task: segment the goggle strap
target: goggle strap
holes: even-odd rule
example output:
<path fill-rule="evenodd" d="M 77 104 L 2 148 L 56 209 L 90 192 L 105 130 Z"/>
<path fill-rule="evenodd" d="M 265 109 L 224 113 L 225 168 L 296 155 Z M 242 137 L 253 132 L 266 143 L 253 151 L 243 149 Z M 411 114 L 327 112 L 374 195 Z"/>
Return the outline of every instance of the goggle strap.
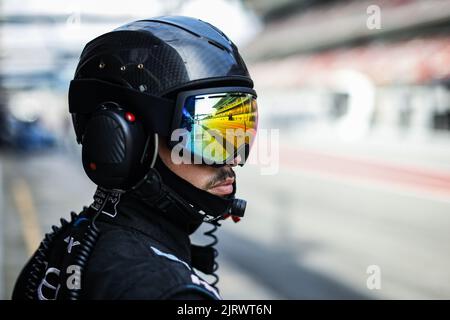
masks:
<path fill-rule="evenodd" d="M 121 86 L 97 79 L 75 79 L 70 82 L 69 97 L 69 113 L 92 114 L 100 104 L 109 101 L 115 102 L 127 108 L 127 111 L 136 112 L 143 120 L 144 125 L 148 130 L 163 136 L 170 136 L 173 115 L 175 102 L 171 100 L 139 92 L 134 89 Z"/>

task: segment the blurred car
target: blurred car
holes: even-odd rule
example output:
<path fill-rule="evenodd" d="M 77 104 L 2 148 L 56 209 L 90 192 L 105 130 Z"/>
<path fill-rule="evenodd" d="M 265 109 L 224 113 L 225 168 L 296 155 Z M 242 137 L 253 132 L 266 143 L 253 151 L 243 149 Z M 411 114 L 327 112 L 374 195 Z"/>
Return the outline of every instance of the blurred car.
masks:
<path fill-rule="evenodd" d="M 27 121 L 11 118 L 11 139 L 10 143 L 11 147 L 18 150 L 27 151 L 41 150 L 53 147 L 56 145 L 56 138 L 52 132 L 51 132 L 42 125 L 40 120 L 36 119 L 32 121 Z"/>

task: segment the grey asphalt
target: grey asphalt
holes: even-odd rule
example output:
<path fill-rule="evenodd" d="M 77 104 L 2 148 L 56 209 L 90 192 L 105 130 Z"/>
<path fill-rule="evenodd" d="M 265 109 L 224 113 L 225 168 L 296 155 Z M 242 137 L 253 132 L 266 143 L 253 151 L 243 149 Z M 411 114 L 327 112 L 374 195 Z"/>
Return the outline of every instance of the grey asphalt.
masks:
<path fill-rule="evenodd" d="M 450 234 L 450 199 L 399 187 L 324 175 L 290 167 L 282 167 L 276 175 L 262 176 L 258 167 L 251 165 L 236 169 L 238 176 L 238 194 L 249 201 L 245 219 L 236 224 L 226 220 L 219 232 L 220 270 L 222 293 L 225 298 L 310 299 L 365 299 L 450 298 Z M 70 210 L 80 210 L 82 206 L 90 203 L 94 187 L 85 176 L 76 153 L 58 152 L 28 155 L 30 154 L 2 154 L 4 201 L 1 215 L 4 283 L 3 297 L 8 299 L 15 279 L 27 257 L 20 223 L 11 193 L 11 184 L 18 178 L 26 179 L 32 193 L 42 232 L 46 232 L 62 216 L 69 216 Z M 366 285 L 367 267 L 375 264 L 381 269 L 381 290 L 369 290 Z"/>
<path fill-rule="evenodd" d="M 226 230 L 237 236 L 230 238 L 233 243 L 242 243 L 238 250 L 227 243 L 226 251 L 232 251 L 231 259 L 245 270 L 251 272 L 277 292 L 287 298 L 386 298 L 391 299 L 450 298 L 450 199 L 434 196 L 392 186 L 360 181 L 347 181 L 343 178 L 282 168 L 277 176 L 263 176 L 245 169 L 238 173 L 241 179 L 240 191 L 248 200 L 248 214 L 243 224 L 236 229 L 226 226 Z M 378 265 L 381 271 L 381 290 L 369 290 L 366 285 L 367 268 L 372 265 Z"/>

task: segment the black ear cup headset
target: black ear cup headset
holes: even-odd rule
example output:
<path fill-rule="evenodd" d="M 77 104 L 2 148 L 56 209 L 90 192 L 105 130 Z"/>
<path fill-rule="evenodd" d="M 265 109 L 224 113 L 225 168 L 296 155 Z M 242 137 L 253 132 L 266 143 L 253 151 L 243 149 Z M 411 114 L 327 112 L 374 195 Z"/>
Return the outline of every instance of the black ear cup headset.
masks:
<path fill-rule="evenodd" d="M 99 105 L 97 109 L 90 118 L 86 126 L 84 134 L 82 138 L 82 161 L 84 169 L 91 180 L 101 187 L 108 189 L 116 189 L 125 190 L 130 188 L 135 185 L 138 179 L 142 178 L 154 162 L 156 155 L 156 136 L 147 135 L 140 119 L 136 117 L 134 113 L 127 111 L 121 106 L 113 102 L 106 102 Z"/>

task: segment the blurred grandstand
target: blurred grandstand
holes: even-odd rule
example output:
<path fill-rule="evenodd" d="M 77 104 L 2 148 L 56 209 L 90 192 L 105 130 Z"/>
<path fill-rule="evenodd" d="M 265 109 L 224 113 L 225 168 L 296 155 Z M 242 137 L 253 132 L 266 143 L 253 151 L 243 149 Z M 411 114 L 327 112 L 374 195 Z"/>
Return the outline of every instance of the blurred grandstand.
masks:
<path fill-rule="evenodd" d="M 293 127 L 305 129 L 318 124 L 332 126 L 344 139 L 361 139 L 376 133 L 386 133 L 404 138 L 421 139 L 430 134 L 434 137 L 440 133 L 447 137 L 450 131 L 450 100 L 449 89 L 450 67 L 450 1 L 424 1 L 394 0 L 390 1 L 281 1 L 284 5 L 276 6 L 267 1 L 248 1 L 252 6 L 266 17 L 267 22 L 265 30 L 245 49 L 246 57 L 253 61 L 252 70 L 258 86 L 264 90 L 264 98 L 277 104 L 277 108 L 268 108 L 267 119 Z M 368 18 L 366 10 L 371 4 L 380 7 L 381 29 L 370 29 L 365 25 Z"/>

